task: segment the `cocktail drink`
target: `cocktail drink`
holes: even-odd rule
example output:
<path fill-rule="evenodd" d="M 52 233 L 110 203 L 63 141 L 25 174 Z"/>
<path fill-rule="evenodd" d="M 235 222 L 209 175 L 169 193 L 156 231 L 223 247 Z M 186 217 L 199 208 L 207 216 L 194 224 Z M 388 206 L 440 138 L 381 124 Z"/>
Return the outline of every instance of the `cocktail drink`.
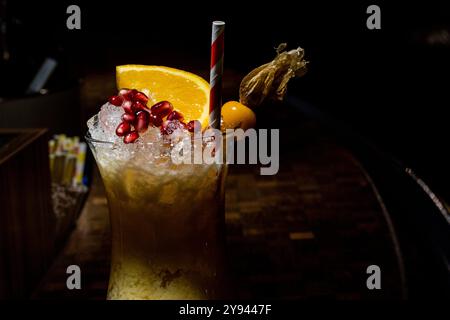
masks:
<path fill-rule="evenodd" d="M 111 97 L 98 113 L 88 121 L 88 142 L 97 162 L 106 190 L 110 211 L 112 230 L 112 255 L 110 279 L 108 294 L 108 299 L 211 299 L 223 297 L 224 195 L 224 181 L 226 174 L 226 165 L 216 162 L 185 163 L 184 151 L 191 149 L 195 155 L 198 149 L 221 155 L 215 144 L 211 149 L 211 140 L 199 140 L 198 135 L 208 127 L 227 129 L 247 129 L 255 126 L 256 119 L 252 110 L 247 106 L 255 107 L 267 99 L 283 100 L 289 78 L 306 73 L 306 64 L 301 47 L 284 53 L 285 45 L 280 45 L 275 60 L 253 70 L 242 80 L 239 92 L 241 102 L 229 101 L 222 106 L 219 98 L 221 73 L 215 74 L 221 67 L 223 44 L 216 46 L 217 42 L 223 42 L 223 34 L 213 28 L 212 62 L 220 64 L 211 64 L 212 85 L 194 74 L 171 68 L 156 66 L 128 65 L 117 67 L 116 75 L 118 94 Z M 181 158 L 178 150 L 183 150 Z"/>
<path fill-rule="evenodd" d="M 176 164 L 173 160 L 172 149 L 193 139 L 193 131 L 202 126 L 203 111 L 200 107 L 208 102 L 198 92 L 194 94 L 198 111 L 192 110 L 186 105 L 187 96 L 194 93 L 171 88 L 177 77 L 172 74 L 171 84 L 166 83 L 166 99 L 171 98 L 175 103 L 155 103 L 155 96 L 163 94 L 157 85 L 145 93 L 146 89 L 142 81 L 149 78 L 157 82 L 157 75 L 148 70 L 148 74 L 135 75 L 131 85 L 139 90 L 122 90 L 101 108 L 100 112 L 88 121 L 89 132 L 87 139 L 93 152 L 105 186 L 110 212 L 112 231 L 112 255 L 108 299 L 214 299 L 222 297 L 224 228 L 224 181 L 227 168 L 222 164 Z M 185 89 L 200 90 L 204 83 L 198 78 L 181 73 L 185 81 L 194 81 Z M 129 83 L 121 84 L 118 75 L 118 85 L 131 87 Z M 199 113 L 196 120 L 190 120 L 195 112 Z M 179 96 L 170 96 L 173 92 Z"/>
<path fill-rule="evenodd" d="M 97 161 L 106 190 L 110 211 L 110 217 L 112 228 L 112 257 L 108 299 L 203 299 L 218 298 L 220 294 L 220 279 L 222 266 L 223 192 L 224 166 L 216 164 L 208 165 L 173 165 L 164 155 L 152 162 L 145 157 L 133 156 L 125 161 L 122 155 L 117 154 L 123 150 L 113 150 L 111 145 L 90 140 L 90 144 L 95 151 Z"/>

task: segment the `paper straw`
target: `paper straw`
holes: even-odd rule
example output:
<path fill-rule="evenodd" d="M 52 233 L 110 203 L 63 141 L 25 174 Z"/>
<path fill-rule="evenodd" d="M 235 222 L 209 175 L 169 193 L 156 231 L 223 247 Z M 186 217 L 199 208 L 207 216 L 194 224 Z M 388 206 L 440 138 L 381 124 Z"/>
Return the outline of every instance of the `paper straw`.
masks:
<path fill-rule="evenodd" d="M 224 35 L 225 23 L 221 21 L 214 21 L 212 24 L 211 58 L 210 69 L 210 96 L 209 125 L 211 128 L 220 129 L 222 98 L 222 81 L 223 67 L 224 45 Z"/>
<path fill-rule="evenodd" d="M 77 157 L 75 172 L 75 175 L 73 181 L 73 185 L 76 186 L 83 184 L 83 179 L 85 163 L 86 151 L 87 147 L 86 143 L 80 141 Z"/>

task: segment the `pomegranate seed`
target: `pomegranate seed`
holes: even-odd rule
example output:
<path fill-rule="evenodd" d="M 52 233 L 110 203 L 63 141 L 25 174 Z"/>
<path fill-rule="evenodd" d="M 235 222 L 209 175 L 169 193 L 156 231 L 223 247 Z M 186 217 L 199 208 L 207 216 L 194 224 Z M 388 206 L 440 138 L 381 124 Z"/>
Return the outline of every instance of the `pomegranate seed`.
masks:
<path fill-rule="evenodd" d="M 160 129 L 162 134 L 170 134 L 174 131 L 171 128 L 171 122 L 173 121 L 167 120 L 162 123 L 164 124 L 162 124 Z"/>
<path fill-rule="evenodd" d="M 114 95 L 109 98 L 109 103 L 110 103 L 116 106 L 121 106 L 124 100 L 122 96 L 118 95 Z"/>
<path fill-rule="evenodd" d="M 124 136 L 123 140 L 125 144 L 133 143 L 135 140 L 139 138 L 139 134 L 135 131 L 132 131 L 130 132 Z"/>
<path fill-rule="evenodd" d="M 137 132 L 144 132 L 147 130 L 149 123 L 149 117 L 148 112 L 143 111 L 139 111 L 136 115 L 136 119 L 134 122 L 134 126 Z"/>
<path fill-rule="evenodd" d="M 130 96 L 130 100 L 134 101 L 135 97 L 135 95 L 139 92 L 135 89 L 130 90 L 128 93 L 129 98 Z"/>
<path fill-rule="evenodd" d="M 151 107 L 151 112 L 156 115 L 160 116 L 162 118 L 168 115 L 173 109 L 173 107 L 170 102 L 166 101 L 162 101 L 157 103 Z"/>
<path fill-rule="evenodd" d="M 149 99 L 148 98 L 143 92 L 139 92 L 139 90 L 134 96 L 134 100 L 138 101 L 145 105 L 146 105 Z"/>
<path fill-rule="evenodd" d="M 183 121 L 184 117 L 181 113 L 176 111 L 172 111 L 167 117 L 167 120 L 176 120 Z"/>
<path fill-rule="evenodd" d="M 125 95 L 132 90 L 125 88 L 122 89 L 119 90 L 119 95 L 125 96 L 123 95 Z"/>
<path fill-rule="evenodd" d="M 128 101 L 125 101 L 122 105 L 122 107 L 126 113 L 133 114 L 134 112 L 132 106 L 132 102 L 127 100 Z"/>
<path fill-rule="evenodd" d="M 161 133 L 164 134 L 168 135 L 173 133 L 176 129 L 181 129 L 186 128 L 186 126 L 183 122 L 176 120 L 167 120 L 165 121 L 164 121 L 161 127 Z"/>
<path fill-rule="evenodd" d="M 119 91 L 119 95 L 122 95 L 124 99 L 129 101 L 133 101 L 134 99 L 135 94 L 139 92 L 135 89 L 122 89 Z"/>
<path fill-rule="evenodd" d="M 149 121 L 153 126 L 157 127 L 161 126 L 161 125 L 163 121 L 161 117 L 150 112 L 149 113 Z"/>
<path fill-rule="evenodd" d="M 127 122 L 121 122 L 116 129 L 116 133 L 118 137 L 123 136 L 129 132 L 131 128 L 130 124 Z"/>
<path fill-rule="evenodd" d="M 134 114 L 130 113 L 124 113 L 121 118 L 122 120 L 127 122 L 132 123 L 135 119 L 136 118 Z"/>
<path fill-rule="evenodd" d="M 138 101 L 134 101 L 132 104 L 132 109 L 135 113 L 136 112 L 146 109 L 146 108 L 145 104 L 142 103 Z"/>
<path fill-rule="evenodd" d="M 131 101 L 131 94 L 130 96 L 131 90 L 129 89 L 125 89 L 127 88 L 119 90 L 119 95 L 121 95 L 124 99 L 125 100 Z"/>
<path fill-rule="evenodd" d="M 197 132 L 201 130 L 201 125 L 200 121 L 196 120 L 192 120 L 187 123 L 187 130 L 190 132 Z"/>

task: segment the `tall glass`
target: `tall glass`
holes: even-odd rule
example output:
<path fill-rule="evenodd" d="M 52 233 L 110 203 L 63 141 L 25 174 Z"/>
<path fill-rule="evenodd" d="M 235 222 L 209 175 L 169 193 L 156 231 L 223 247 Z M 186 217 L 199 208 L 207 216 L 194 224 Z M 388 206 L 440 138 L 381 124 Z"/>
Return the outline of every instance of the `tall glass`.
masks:
<path fill-rule="evenodd" d="M 92 139 L 88 135 L 87 140 L 94 155 L 104 183 L 108 200 L 112 230 L 112 258 L 107 299 L 214 299 L 221 298 L 223 293 L 224 211 L 224 180 L 226 173 L 226 165 L 218 164 L 185 164 L 175 165 L 166 156 L 156 157 L 153 161 L 121 159 L 113 144 Z"/>

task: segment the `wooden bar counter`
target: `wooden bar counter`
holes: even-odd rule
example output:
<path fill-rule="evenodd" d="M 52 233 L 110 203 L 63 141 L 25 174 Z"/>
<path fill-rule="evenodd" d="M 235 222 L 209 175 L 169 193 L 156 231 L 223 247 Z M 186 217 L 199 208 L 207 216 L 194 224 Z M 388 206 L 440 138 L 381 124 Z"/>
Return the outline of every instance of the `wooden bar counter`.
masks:
<path fill-rule="evenodd" d="M 50 178 L 48 154 L 48 137 L 45 129 L 0 129 L 0 270 L 0 298 L 24 298 L 28 297 L 50 265 L 53 252 L 54 238 L 54 217 L 51 204 Z"/>

